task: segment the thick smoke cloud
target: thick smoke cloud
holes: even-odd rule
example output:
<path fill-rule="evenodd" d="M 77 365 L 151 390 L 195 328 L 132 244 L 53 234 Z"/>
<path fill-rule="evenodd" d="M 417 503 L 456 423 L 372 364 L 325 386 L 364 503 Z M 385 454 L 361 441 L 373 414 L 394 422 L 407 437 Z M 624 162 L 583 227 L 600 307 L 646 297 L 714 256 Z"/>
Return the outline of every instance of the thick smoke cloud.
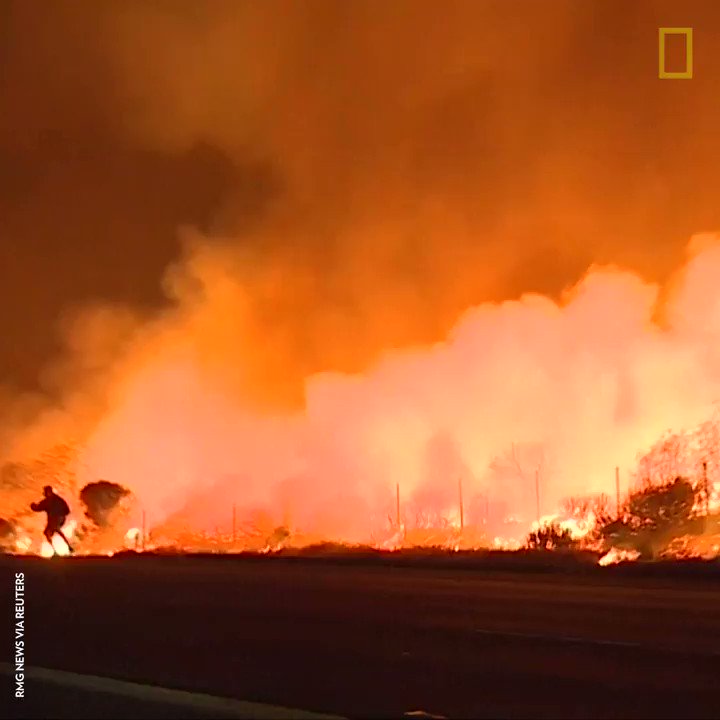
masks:
<path fill-rule="evenodd" d="M 275 520 L 343 539 L 367 539 L 373 520 L 391 513 L 395 484 L 400 482 L 407 505 L 451 517 L 457 512 L 456 482 L 463 477 L 469 503 L 489 494 L 501 512 L 514 511 L 527 521 L 535 516 L 534 473 L 540 469 L 543 511 L 550 512 L 567 496 L 614 491 L 614 466 L 621 466 L 625 488 L 639 454 L 669 429 L 691 428 L 707 418 L 720 395 L 720 376 L 714 347 L 719 326 L 717 280 L 720 275 L 720 239 L 703 235 L 693 241 L 687 266 L 675 279 L 666 304 L 667 328 L 654 323 L 660 288 L 616 267 L 595 268 L 557 303 L 532 293 L 516 301 L 470 307 L 443 343 L 389 353 L 362 374 L 320 373 L 306 378 L 304 408 L 295 412 L 260 413 L 228 394 L 222 358 L 234 351 L 212 332 L 232 296 L 233 286 L 159 326 L 125 373 L 116 399 L 89 442 L 83 459 L 94 475 L 110 476 L 132 489 L 155 519 L 177 514 L 200 527 L 227 520 L 230 502 L 245 510 L 270 512 Z M 515 445 L 519 462 L 506 462 Z"/>
<path fill-rule="evenodd" d="M 91 439 L 91 465 L 100 475 L 133 487 L 145 481 L 148 504 L 182 503 L 193 486 L 241 487 L 247 502 L 267 503 L 269 488 L 288 506 L 316 492 L 315 508 L 339 505 L 327 483 L 342 476 L 340 497 L 372 505 L 397 475 L 426 479 L 465 468 L 481 486 L 486 467 L 513 442 L 539 443 L 536 415 L 559 408 L 554 420 L 588 429 L 601 413 L 643 430 L 627 434 L 616 462 L 625 462 L 673 417 L 650 422 L 644 407 L 653 382 L 667 379 L 655 364 L 683 363 L 673 345 L 649 333 L 651 369 L 615 357 L 614 347 L 636 336 L 651 317 L 692 330 L 696 299 L 665 311 L 656 287 L 682 263 L 685 244 L 692 233 L 720 228 L 717 187 L 720 56 L 715 52 L 720 12 L 712 2 L 582 3 L 569 0 L 501 2 L 244 2 L 240 0 L 108 2 L 98 4 L 5 2 L 1 89 L 8 111 L 0 119 L 0 278 L 7 308 L 0 329 L 7 338 L 0 371 L 8 379 L 0 451 L 22 457 L 69 436 Z M 695 26 L 695 78 L 688 83 L 657 80 L 657 31 L 659 25 Z M 602 446 L 567 436 L 558 471 L 593 489 Z M 591 265 L 609 262 L 640 274 L 592 276 L 566 311 L 552 305 Z M 608 367 L 624 388 L 617 403 L 612 390 L 595 410 L 580 398 Z M 449 382 L 456 376 L 478 385 L 472 408 L 462 409 L 466 384 Z M 525 292 L 546 295 L 519 306 L 482 304 L 518 298 Z M 10 385 L 29 386 L 33 376 L 43 394 L 17 396 Z M 432 349 L 450 335 L 467 353 Z M 385 400 L 396 392 L 413 399 L 409 408 Z M 370 410 L 367 384 L 377 382 L 377 409 Z M 482 400 L 501 381 L 506 399 Z M 523 380 L 540 372 L 554 376 L 546 385 Z M 403 453 L 388 449 L 401 425 Z M 695 418 L 693 398 L 677 417 Z M 389 371 L 397 384 L 371 379 Z M 526 428 L 518 405 L 535 417 Z M 206 442 L 204 426 L 217 430 Z"/>
<path fill-rule="evenodd" d="M 240 250 L 233 260 L 251 281 L 252 325 L 257 361 L 251 387 L 264 399 L 299 402 L 303 376 L 318 369 L 360 369 L 386 347 L 440 339 L 469 304 L 534 291 L 556 293 L 594 262 L 619 262 L 658 280 L 677 266 L 687 236 L 718 225 L 714 192 L 720 65 L 713 49 L 720 17 L 713 3 L 655 2 L 631 7 L 621 2 L 395 2 L 391 4 L 323 1 L 254 3 L 241 0 L 110 2 L 91 7 L 58 1 L 51 10 L 32 2 L 5 2 L 2 140 L 4 293 L 22 310 L 4 318 L 3 332 L 14 339 L 2 365 L 9 377 L 23 381 L 52 350 L 57 309 L 99 298 L 148 305 L 164 302 L 158 277 L 177 253 L 177 225 L 192 225 L 205 234 L 210 248 L 220 235 Z M 656 27 L 672 23 L 696 26 L 696 76 L 692 82 L 659 82 L 656 76 Z"/>
<path fill-rule="evenodd" d="M 219 249 L 218 264 L 232 263 L 249 285 L 249 322 L 257 363 L 250 371 L 251 384 L 263 397 L 300 400 L 301 379 L 311 372 L 329 369 L 360 370 L 386 348 L 440 339 L 468 304 L 530 291 L 556 293 L 594 262 L 619 262 L 655 278 L 664 277 L 681 259 L 682 246 L 691 233 L 717 227 L 710 155 L 718 150 L 707 116 L 718 116 L 716 84 L 720 66 L 709 51 L 716 13 L 698 5 L 697 77 L 692 84 L 660 84 L 656 71 L 656 26 L 668 16 L 669 4 L 630 9 L 622 3 L 443 3 L 412 1 L 389 5 L 327 2 L 211 3 L 205 12 L 196 5 L 131 5 L 110 24 L 121 95 L 133 110 L 124 116 L 133 138 L 151 148 L 179 152 L 206 141 L 233 158 L 271 168 L 276 192 L 256 232 L 237 232 L 248 223 L 242 185 L 216 216 L 214 230 L 237 240 L 238 251 Z"/>

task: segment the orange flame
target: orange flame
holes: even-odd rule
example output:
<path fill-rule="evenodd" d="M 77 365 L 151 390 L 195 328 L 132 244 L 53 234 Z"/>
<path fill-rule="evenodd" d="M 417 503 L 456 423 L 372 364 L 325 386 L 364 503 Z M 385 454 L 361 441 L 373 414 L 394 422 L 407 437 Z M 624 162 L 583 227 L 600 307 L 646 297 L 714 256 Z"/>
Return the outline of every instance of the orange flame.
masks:
<path fill-rule="evenodd" d="M 398 487 L 403 527 L 445 527 L 448 542 L 459 521 L 458 479 L 463 483 L 464 526 L 482 526 L 486 544 L 506 545 L 523 537 L 536 515 L 556 516 L 560 501 L 573 494 L 605 493 L 614 497 L 614 466 L 621 466 L 625 488 L 638 456 L 669 428 L 693 427 L 706 418 L 720 395 L 720 243 L 715 236 L 694 241 L 690 259 L 660 305 L 660 288 L 617 268 L 593 268 L 559 303 L 533 294 L 500 305 L 486 304 L 467 310 L 443 343 L 389 353 L 363 374 L 320 373 L 306 378 L 304 408 L 294 411 L 260 411 L 225 385 L 217 370 L 226 336 L 211 320 L 226 311 L 224 299 L 239 282 L 225 276 L 226 290 L 184 308 L 168 323 L 149 327 L 129 356 L 119 359 L 107 409 L 85 443 L 81 461 L 89 481 L 101 476 L 129 487 L 138 498 L 149 528 L 173 522 L 193 530 L 230 534 L 233 516 L 240 525 L 265 512 L 269 529 L 288 525 L 297 534 L 348 542 L 395 543 Z M 207 324 L 213 328 L 213 363 L 206 361 Z M 578 538 L 587 529 L 561 518 Z M 389 518 L 379 537 L 373 518 Z M 502 519 L 511 513 L 517 517 L 512 525 Z"/>

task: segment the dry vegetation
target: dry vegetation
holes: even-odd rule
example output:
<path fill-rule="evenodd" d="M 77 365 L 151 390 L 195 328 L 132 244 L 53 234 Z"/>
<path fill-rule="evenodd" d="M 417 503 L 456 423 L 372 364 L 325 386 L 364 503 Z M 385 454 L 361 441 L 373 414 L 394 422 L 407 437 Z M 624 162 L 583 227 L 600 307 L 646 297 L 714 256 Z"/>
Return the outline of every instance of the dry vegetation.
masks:
<path fill-rule="evenodd" d="M 570 497 L 562 503 L 561 516 L 566 522 L 551 521 L 533 529 L 526 538 L 524 557 L 551 552 L 595 561 L 610 550 L 637 555 L 642 559 L 713 557 L 720 556 L 720 513 L 717 481 L 720 474 L 717 449 L 718 419 L 700 426 L 694 433 L 680 433 L 662 438 L 648 453 L 639 459 L 635 486 L 617 509 L 608 496 Z M 255 513 L 231 531 L 202 533 L 186 528 L 177 517 L 147 533 L 148 549 L 160 552 L 254 553 L 276 555 L 377 557 L 392 551 L 397 557 L 436 558 L 452 553 L 463 555 L 473 551 L 478 558 L 490 558 L 491 541 L 482 522 L 460 528 L 454 523 L 418 511 L 399 525 L 390 517 L 387 532 L 367 545 L 336 544 L 318 536 L 304 535 L 285 525 L 276 525 L 268 514 Z M 28 510 L 29 503 L 38 498 L 43 484 L 50 484 L 68 498 L 74 516 L 81 519 L 74 536 L 82 552 L 93 553 L 124 548 L 131 513 L 138 508 L 130 490 L 105 479 L 78 486 L 77 448 L 70 444 L 56 447 L 28 464 L 8 463 L 0 468 L 0 495 L 3 499 L 3 515 L 0 519 L 0 548 L 12 550 L 19 533 L 38 536 L 44 519 Z M 567 522 L 573 523 L 574 532 L 568 528 Z"/>

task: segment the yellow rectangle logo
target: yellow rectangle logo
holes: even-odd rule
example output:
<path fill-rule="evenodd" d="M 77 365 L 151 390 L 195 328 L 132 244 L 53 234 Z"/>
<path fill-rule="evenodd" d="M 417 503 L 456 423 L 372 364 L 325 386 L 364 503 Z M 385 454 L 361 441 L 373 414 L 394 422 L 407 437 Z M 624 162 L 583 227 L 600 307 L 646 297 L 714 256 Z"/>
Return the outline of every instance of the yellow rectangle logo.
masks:
<path fill-rule="evenodd" d="M 693 28 L 659 28 L 659 79 L 691 79 L 693 76 Z M 666 35 L 685 35 L 686 39 L 686 65 L 684 72 L 667 72 L 665 69 L 665 41 Z"/>

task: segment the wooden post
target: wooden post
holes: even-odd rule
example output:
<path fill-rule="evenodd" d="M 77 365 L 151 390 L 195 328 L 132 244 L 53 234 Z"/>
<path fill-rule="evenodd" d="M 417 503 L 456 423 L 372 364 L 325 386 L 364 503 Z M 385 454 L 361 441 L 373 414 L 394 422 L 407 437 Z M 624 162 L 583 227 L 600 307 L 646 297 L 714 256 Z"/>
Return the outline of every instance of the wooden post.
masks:
<path fill-rule="evenodd" d="M 538 527 L 540 523 L 540 501 L 539 478 L 539 468 L 536 468 L 535 475 L 535 480 L 536 502 L 536 510 Z"/>
<path fill-rule="evenodd" d="M 458 480 L 459 503 L 460 519 L 460 526 L 461 532 L 464 528 L 464 509 L 463 504 L 462 481 L 461 476 Z"/>
<path fill-rule="evenodd" d="M 620 484 L 619 467 L 616 465 L 615 472 L 616 499 L 616 517 L 619 518 L 620 514 Z"/>
<path fill-rule="evenodd" d="M 399 529 L 401 524 L 400 503 L 400 493 L 399 482 L 396 485 L 396 522 Z"/>

